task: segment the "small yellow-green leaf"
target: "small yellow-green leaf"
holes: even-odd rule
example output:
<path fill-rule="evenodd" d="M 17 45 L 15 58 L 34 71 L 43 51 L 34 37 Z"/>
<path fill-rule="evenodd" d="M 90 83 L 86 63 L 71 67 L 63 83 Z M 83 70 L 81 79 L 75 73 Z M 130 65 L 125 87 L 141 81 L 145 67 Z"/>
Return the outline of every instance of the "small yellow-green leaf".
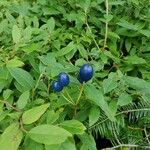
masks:
<path fill-rule="evenodd" d="M 70 133 L 75 134 L 83 134 L 86 128 L 82 123 L 77 120 L 67 120 L 69 121 L 65 121 L 60 124 L 63 128 L 69 131 Z"/>
<path fill-rule="evenodd" d="M 38 120 L 45 112 L 49 106 L 51 104 L 48 103 L 40 106 L 38 106 L 24 112 L 22 118 L 23 124 L 30 124 Z"/>
<path fill-rule="evenodd" d="M 15 123 L 12 124 L 8 127 L 7 127 L 3 133 L 0 138 L 0 149 L 3 150 L 17 150 L 21 142 L 23 136 L 22 132 L 19 128 L 19 124 Z"/>
<path fill-rule="evenodd" d="M 24 63 L 16 58 L 9 60 L 6 65 L 8 68 L 21 67 L 25 64 Z"/>
<path fill-rule="evenodd" d="M 26 91 L 22 93 L 17 102 L 17 106 L 19 109 L 23 109 L 26 105 L 28 100 L 29 100 L 30 92 L 28 91 Z"/>
<path fill-rule="evenodd" d="M 21 37 L 21 32 L 17 25 L 14 25 L 12 29 L 12 35 L 13 41 L 14 43 L 18 43 L 20 41 Z"/>

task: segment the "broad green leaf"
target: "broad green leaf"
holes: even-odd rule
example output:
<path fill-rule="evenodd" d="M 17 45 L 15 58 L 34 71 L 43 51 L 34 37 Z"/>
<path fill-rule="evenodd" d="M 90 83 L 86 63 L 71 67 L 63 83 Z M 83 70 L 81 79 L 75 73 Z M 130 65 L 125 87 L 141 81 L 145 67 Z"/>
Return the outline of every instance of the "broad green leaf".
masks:
<path fill-rule="evenodd" d="M 13 41 L 14 43 L 18 43 L 20 41 L 21 37 L 21 32 L 17 25 L 14 25 L 12 29 L 12 35 Z"/>
<path fill-rule="evenodd" d="M 114 32 L 108 31 L 108 36 L 111 37 L 115 38 L 120 39 L 119 35 L 118 34 Z"/>
<path fill-rule="evenodd" d="M 148 30 L 140 30 L 139 32 L 144 35 L 148 37 L 150 37 L 150 31 Z"/>
<path fill-rule="evenodd" d="M 20 68 L 10 68 L 9 71 L 12 77 L 15 78 L 18 83 L 26 89 L 29 90 L 33 88 L 35 83 L 34 82 L 34 81 L 31 75 L 26 71 Z"/>
<path fill-rule="evenodd" d="M 9 60 L 6 65 L 8 68 L 21 67 L 25 64 L 24 63 L 18 59 L 16 58 Z"/>
<path fill-rule="evenodd" d="M 77 120 L 67 120 L 69 121 L 65 121 L 60 124 L 62 127 L 68 131 L 73 134 L 83 134 L 86 128 L 85 127 L 82 123 Z"/>
<path fill-rule="evenodd" d="M 97 89 L 92 85 L 86 85 L 85 88 L 85 94 L 86 96 L 90 101 L 91 102 L 97 105 L 103 110 L 110 120 L 114 121 L 115 118 L 114 117 L 111 112 L 111 111 L 108 106 L 107 102 L 106 102 L 102 93 L 101 90 Z"/>
<path fill-rule="evenodd" d="M 44 148 L 44 146 L 40 143 L 35 142 L 35 141 L 30 138 L 27 137 L 27 139 L 25 139 L 24 146 L 24 150 L 43 150 Z"/>
<path fill-rule="evenodd" d="M 31 39 L 32 29 L 29 25 L 28 27 L 26 27 L 23 33 L 23 37 L 25 41 L 29 41 Z"/>
<path fill-rule="evenodd" d="M 79 44 L 77 47 L 77 48 L 79 52 L 82 57 L 87 59 L 88 55 L 88 52 L 87 52 L 82 44 Z"/>
<path fill-rule="evenodd" d="M 40 43 L 30 43 L 28 44 L 22 48 L 20 49 L 22 50 L 26 53 L 29 54 L 35 51 L 39 51 L 41 48 L 41 47 Z"/>
<path fill-rule="evenodd" d="M 63 56 L 72 51 L 75 47 L 74 43 L 72 42 L 71 41 L 68 45 L 57 52 L 56 57 Z"/>
<path fill-rule="evenodd" d="M 87 146 L 88 150 L 97 150 L 95 141 L 93 137 L 91 136 L 93 135 L 87 135 L 89 134 L 85 133 L 81 135 L 78 135 L 79 139 L 80 137 L 81 142 Z"/>
<path fill-rule="evenodd" d="M 50 105 L 49 103 L 45 104 L 44 104 L 40 106 L 38 106 L 28 110 L 23 113 L 22 118 L 23 124 L 30 124 L 38 120 L 45 112 Z"/>
<path fill-rule="evenodd" d="M 20 144 L 23 137 L 22 131 L 19 129 L 19 124 L 14 123 L 12 124 L 8 127 L 7 127 L 3 133 L 2 134 L 0 138 L 0 149 L 3 150 L 18 150 L 18 148 Z"/>
<path fill-rule="evenodd" d="M 138 30 L 138 27 L 137 26 L 133 24 L 128 22 L 129 21 L 123 20 L 121 20 L 118 24 L 117 22 L 118 25 L 131 30 L 136 30 L 134 31 Z"/>
<path fill-rule="evenodd" d="M 94 106 L 90 109 L 89 120 L 89 126 L 91 126 L 98 121 L 98 120 L 100 116 L 100 111 L 98 107 Z"/>
<path fill-rule="evenodd" d="M 76 150 L 75 143 L 67 139 L 66 141 L 60 144 L 46 145 L 45 148 L 47 150 Z"/>
<path fill-rule="evenodd" d="M 26 91 L 22 93 L 19 98 L 17 102 L 17 106 L 19 109 L 23 109 L 26 105 L 28 101 L 30 96 L 30 92 L 28 91 Z"/>
<path fill-rule="evenodd" d="M 54 30 L 55 26 L 55 21 L 53 17 L 51 17 L 47 22 L 47 26 L 49 31 L 52 32 Z"/>
<path fill-rule="evenodd" d="M 125 92 L 123 93 L 119 96 L 117 105 L 124 106 L 130 104 L 132 101 L 132 97 L 127 93 Z"/>
<path fill-rule="evenodd" d="M 123 79 L 129 87 L 130 87 L 136 90 L 140 91 L 144 93 L 150 93 L 150 83 L 142 79 L 135 77 L 128 76 L 124 76 Z"/>
<path fill-rule="evenodd" d="M 129 56 L 128 56 L 124 58 L 126 63 L 135 65 L 138 64 L 145 64 L 147 62 L 142 58 L 141 58 L 136 55 L 131 56 L 133 55 Z"/>
<path fill-rule="evenodd" d="M 53 124 L 59 117 L 59 112 L 54 112 L 54 110 L 50 111 L 47 113 L 47 123 L 49 124 Z"/>
<path fill-rule="evenodd" d="M 29 137 L 35 141 L 39 143 L 46 144 L 46 145 L 57 144 L 63 143 L 67 138 L 72 136 L 73 135 L 64 129 L 57 126 L 44 124 L 45 125 L 40 125 L 31 129 L 28 134 L 29 134 Z"/>
<path fill-rule="evenodd" d="M 104 94 L 105 94 L 109 92 L 110 92 L 117 87 L 117 83 L 114 79 L 110 78 L 106 79 L 103 80 L 103 84 Z"/>

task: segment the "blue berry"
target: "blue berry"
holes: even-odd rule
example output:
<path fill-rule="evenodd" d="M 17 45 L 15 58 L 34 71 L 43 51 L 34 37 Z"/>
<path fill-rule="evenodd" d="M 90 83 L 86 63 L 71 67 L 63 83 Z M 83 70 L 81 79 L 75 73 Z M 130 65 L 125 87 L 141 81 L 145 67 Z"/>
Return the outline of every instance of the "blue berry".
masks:
<path fill-rule="evenodd" d="M 53 91 L 55 92 L 59 92 L 63 90 L 63 88 L 62 84 L 58 81 L 53 81 L 52 86 Z"/>
<path fill-rule="evenodd" d="M 69 77 L 67 73 L 62 72 L 62 74 L 61 72 L 58 76 L 58 80 L 61 84 L 63 86 L 67 86 L 68 85 L 70 81 Z"/>
<path fill-rule="evenodd" d="M 94 73 L 93 68 L 92 66 L 88 64 L 84 64 L 80 69 L 79 76 L 82 81 L 85 82 L 89 81 L 93 76 L 93 71 Z"/>

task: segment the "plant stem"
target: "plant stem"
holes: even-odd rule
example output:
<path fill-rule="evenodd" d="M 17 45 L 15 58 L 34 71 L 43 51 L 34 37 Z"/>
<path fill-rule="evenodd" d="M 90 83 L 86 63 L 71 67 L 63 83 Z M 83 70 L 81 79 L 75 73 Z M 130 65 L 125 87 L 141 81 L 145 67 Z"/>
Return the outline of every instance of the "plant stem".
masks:
<path fill-rule="evenodd" d="M 18 112 L 22 112 L 23 111 L 13 106 L 8 102 L 4 100 L 0 100 L 1 103 L 5 104 L 9 107 Z"/>
<path fill-rule="evenodd" d="M 32 101 L 34 98 L 35 91 L 37 88 L 41 78 L 43 75 L 43 73 L 41 73 L 37 81 L 35 86 L 32 91 Z"/>
<path fill-rule="evenodd" d="M 73 105 L 76 105 L 71 101 L 62 93 L 61 92 L 62 97 L 68 102 Z"/>
<path fill-rule="evenodd" d="M 76 107 L 79 103 L 83 92 L 84 86 L 84 82 L 81 86 L 79 94 L 76 102 Z"/>
<path fill-rule="evenodd" d="M 150 147 L 148 146 L 143 146 L 132 144 L 120 144 L 122 145 L 118 145 L 110 148 L 105 148 L 101 150 L 109 150 L 121 148 L 125 147 L 132 148 L 130 147 L 134 148 L 138 148 L 136 147 L 141 148 L 150 149 Z"/>
<path fill-rule="evenodd" d="M 74 108 L 74 117 L 76 114 L 78 106 L 77 108 L 77 106 L 79 103 L 83 92 L 84 86 L 84 82 L 81 86 L 79 94 Z"/>
<path fill-rule="evenodd" d="M 19 121 L 20 125 L 20 129 L 24 132 L 27 133 L 28 132 L 23 126 L 22 118 L 20 118 L 20 123 Z"/>
<path fill-rule="evenodd" d="M 150 141 L 145 127 L 143 130 L 145 134 L 148 144 L 150 145 Z"/>
<path fill-rule="evenodd" d="M 65 90 L 65 92 L 70 100 L 70 101 L 74 103 L 73 99 L 72 98 L 69 93 Z"/>
<path fill-rule="evenodd" d="M 103 51 L 107 45 L 108 31 L 108 21 L 106 21 L 105 26 L 105 35 L 104 40 Z M 106 14 L 107 16 L 109 13 L 109 9 L 108 0 L 105 0 Z"/>
<path fill-rule="evenodd" d="M 89 25 L 87 19 L 87 15 L 85 11 L 85 23 L 89 31 L 92 35 L 92 38 L 96 46 L 101 53 L 101 50 L 93 35 L 92 31 Z"/>

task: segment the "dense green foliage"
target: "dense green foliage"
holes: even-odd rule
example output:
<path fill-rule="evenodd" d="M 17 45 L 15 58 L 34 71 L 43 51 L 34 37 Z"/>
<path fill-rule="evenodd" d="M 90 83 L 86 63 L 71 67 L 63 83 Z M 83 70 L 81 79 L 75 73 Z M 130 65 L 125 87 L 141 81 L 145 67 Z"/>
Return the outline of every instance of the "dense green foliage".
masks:
<path fill-rule="evenodd" d="M 141 150 L 150 148 L 150 0 L 31 0 L 0 0 L 0 103 L 0 150 L 7 150 L 97 150 L 96 142 L 97 137 L 104 137 L 110 140 L 115 150 L 115 147 L 128 149 L 137 147 Z M 52 81 L 56 79 L 60 72 L 65 72 L 69 74 L 70 80 L 69 86 L 65 87 L 62 92 L 56 93 L 51 89 Z M 92 65 L 94 69 L 94 78 L 83 85 L 77 80 L 80 66 L 87 63 Z M 100 139 L 97 140 L 100 144 Z"/>

